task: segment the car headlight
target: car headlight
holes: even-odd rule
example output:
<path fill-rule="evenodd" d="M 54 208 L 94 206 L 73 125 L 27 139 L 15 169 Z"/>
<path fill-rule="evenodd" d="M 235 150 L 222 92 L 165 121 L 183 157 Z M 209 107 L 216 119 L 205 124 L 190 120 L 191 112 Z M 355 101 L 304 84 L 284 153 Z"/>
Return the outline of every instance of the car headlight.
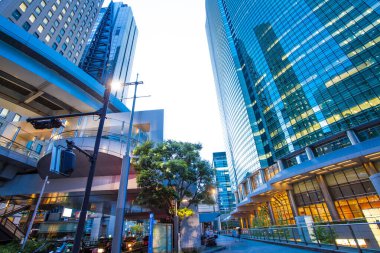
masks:
<path fill-rule="evenodd" d="M 100 253 L 104 253 L 106 251 L 104 249 L 100 248 L 99 247 L 97 252 Z"/>
<path fill-rule="evenodd" d="M 129 242 L 128 247 L 132 247 L 132 243 L 131 245 Z"/>

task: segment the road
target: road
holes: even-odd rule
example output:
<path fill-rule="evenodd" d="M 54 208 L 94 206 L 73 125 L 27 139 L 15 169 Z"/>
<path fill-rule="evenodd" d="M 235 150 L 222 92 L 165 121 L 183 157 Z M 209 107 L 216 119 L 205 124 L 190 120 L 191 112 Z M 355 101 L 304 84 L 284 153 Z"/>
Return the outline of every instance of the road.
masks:
<path fill-rule="evenodd" d="M 228 237 L 224 236 L 220 236 L 217 240 L 218 246 L 226 246 L 227 248 L 222 251 L 218 251 L 221 253 L 227 253 L 231 252 L 238 253 L 252 253 L 256 252 L 261 253 L 299 253 L 316 252 L 314 251 L 306 250 L 295 248 L 283 246 L 260 242 L 249 240 L 242 239 L 239 241 L 235 238 Z"/>

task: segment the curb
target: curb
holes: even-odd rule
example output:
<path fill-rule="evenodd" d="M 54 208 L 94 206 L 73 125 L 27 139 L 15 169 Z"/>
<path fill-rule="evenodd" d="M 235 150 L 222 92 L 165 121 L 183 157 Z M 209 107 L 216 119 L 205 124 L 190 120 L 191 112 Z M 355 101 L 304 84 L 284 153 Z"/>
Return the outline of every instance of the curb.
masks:
<path fill-rule="evenodd" d="M 304 245 L 294 244 L 287 243 L 283 242 L 279 242 L 263 240 L 251 238 L 247 238 L 241 237 L 241 239 L 253 241 L 256 241 L 271 244 L 285 246 L 295 248 L 303 249 L 317 252 L 332 253 L 349 253 L 348 251 L 336 250 L 332 249 L 320 248 L 312 247 Z M 227 235 L 223 235 L 225 236 L 232 237 L 228 235 Z"/>
<path fill-rule="evenodd" d="M 218 252 L 226 249 L 228 247 L 224 246 L 216 246 L 219 247 L 214 249 L 210 248 L 212 249 L 208 249 L 200 252 L 204 253 L 209 253 Z"/>

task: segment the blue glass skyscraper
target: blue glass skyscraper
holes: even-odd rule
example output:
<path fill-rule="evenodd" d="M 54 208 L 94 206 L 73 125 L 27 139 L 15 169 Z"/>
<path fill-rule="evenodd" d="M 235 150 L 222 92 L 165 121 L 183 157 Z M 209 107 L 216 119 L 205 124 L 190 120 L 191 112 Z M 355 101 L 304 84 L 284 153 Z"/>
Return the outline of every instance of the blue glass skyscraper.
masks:
<path fill-rule="evenodd" d="M 378 183 L 380 140 L 380 2 L 372 0 L 303 0 L 299 1 L 281 0 L 256 1 L 236 0 L 206 0 L 207 21 L 206 25 L 221 115 L 224 124 L 232 185 L 239 205 L 252 205 L 252 200 L 259 195 L 267 197 L 267 201 L 255 201 L 250 214 L 246 216 L 245 225 L 261 210 L 267 208 L 272 224 L 294 223 L 294 216 L 308 215 L 326 220 L 349 219 L 366 216 L 366 208 L 380 210 Z M 349 187 L 349 194 L 344 187 Z"/>

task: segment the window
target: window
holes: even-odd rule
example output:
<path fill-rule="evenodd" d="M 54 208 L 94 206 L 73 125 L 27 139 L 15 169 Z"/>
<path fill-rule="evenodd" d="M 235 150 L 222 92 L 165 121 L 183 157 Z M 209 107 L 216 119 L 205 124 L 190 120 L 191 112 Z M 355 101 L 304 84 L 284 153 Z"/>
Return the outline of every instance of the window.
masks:
<path fill-rule="evenodd" d="M 41 12 L 41 9 L 38 7 L 35 8 L 35 12 L 38 16 Z"/>
<path fill-rule="evenodd" d="M 31 23 L 35 23 L 34 22 L 36 19 L 35 15 L 33 14 L 31 14 L 29 18 L 29 20 Z"/>
<path fill-rule="evenodd" d="M 59 21 L 60 19 L 61 21 L 63 17 L 60 13 L 58 16 Z"/>
<path fill-rule="evenodd" d="M 54 50 L 57 49 L 58 46 L 57 43 L 53 43 L 52 47 Z"/>
<path fill-rule="evenodd" d="M 58 43 L 61 42 L 62 37 L 58 35 L 56 38 L 56 40 Z"/>
<path fill-rule="evenodd" d="M 3 108 L 2 110 L 1 108 L 0 117 L 6 118 L 5 117 L 8 115 L 9 111 L 9 110 L 5 108 Z"/>
<path fill-rule="evenodd" d="M 45 38 L 46 41 L 49 42 L 51 38 L 51 37 L 48 33 Z"/>
<path fill-rule="evenodd" d="M 64 7 L 61 12 L 63 16 L 64 15 L 66 14 L 66 9 Z"/>
<path fill-rule="evenodd" d="M 72 55 L 72 51 L 69 51 L 68 53 L 68 57 L 71 57 Z"/>
<path fill-rule="evenodd" d="M 30 3 L 34 0 L 27 0 L 28 3 Z"/>
<path fill-rule="evenodd" d="M 68 27 L 68 25 L 65 21 L 64 26 L 64 28 L 67 29 Z"/>
<path fill-rule="evenodd" d="M 58 5 L 62 2 L 60 0 L 56 0 L 57 5 Z"/>
<path fill-rule="evenodd" d="M 62 37 L 65 33 L 65 30 L 62 28 L 60 31 L 60 35 L 62 35 Z"/>
<path fill-rule="evenodd" d="M 65 41 L 67 42 L 65 43 L 69 43 L 70 42 L 70 38 L 68 36 Z"/>
<path fill-rule="evenodd" d="M 31 25 L 27 22 L 26 22 L 21 26 L 27 31 L 30 29 Z"/>
<path fill-rule="evenodd" d="M 53 3 L 52 10 L 55 11 L 57 10 L 57 6 L 54 4 Z"/>
<path fill-rule="evenodd" d="M 53 14 L 50 10 L 48 13 L 49 18 L 50 17 L 54 16 L 53 15 Z"/>
<path fill-rule="evenodd" d="M 75 57 L 73 60 L 74 65 L 77 61 L 77 59 Z"/>
<path fill-rule="evenodd" d="M 17 20 L 21 17 L 21 13 L 17 10 L 15 10 L 12 14 L 13 17 Z"/>
<path fill-rule="evenodd" d="M 44 17 L 43 22 L 45 25 L 48 23 L 48 19 L 46 18 L 45 19 Z"/>
<path fill-rule="evenodd" d="M 45 7 L 46 6 L 46 2 L 45 1 L 41 1 L 41 3 L 40 3 L 42 7 Z"/>
<path fill-rule="evenodd" d="M 55 32 L 55 28 L 53 27 L 51 27 L 50 31 L 53 35 Z"/>
<path fill-rule="evenodd" d="M 21 120 L 21 116 L 20 115 L 16 113 L 13 118 L 12 122 L 17 122 Z"/>
<path fill-rule="evenodd" d="M 55 20 L 54 22 L 54 26 L 57 27 L 59 26 L 59 21 Z"/>
<path fill-rule="evenodd" d="M 36 150 L 36 153 L 40 154 L 42 150 L 42 146 L 43 147 L 41 144 L 37 144 L 36 148 L 35 152 Z"/>
<path fill-rule="evenodd" d="M 20 4 L 19 7 L 23 12 L 25 12 L 27 8 L 27 6 L 24 2 Z"/>
<path fill-rule="evenodd" d="M 45 28 L 41 25 L 39 25 L 37 29 L 40 33 L 42 33 L 44 29 Z"/>
<path fill-rule="evenodd" d="M 38 33 L 34 32 L 33 35 L 34 37 L 39 38 L 39 37 Z"/>
<path fill-rule="evenodd" d="M 67 47 L 67 44 L 64 43 L 62 46 L 62 50 L 65 51 Z"/>

